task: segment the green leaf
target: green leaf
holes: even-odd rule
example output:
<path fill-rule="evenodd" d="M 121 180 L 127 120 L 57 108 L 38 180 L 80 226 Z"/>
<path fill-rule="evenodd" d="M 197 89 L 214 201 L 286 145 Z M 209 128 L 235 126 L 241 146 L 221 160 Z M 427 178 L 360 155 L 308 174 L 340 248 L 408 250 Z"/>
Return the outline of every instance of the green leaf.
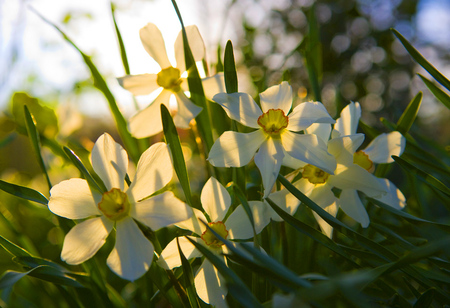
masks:
<path fill-rule="evenodd" d="M 194 277 L 191 265 L 190 264 L 185 257 L 179 245 L 178 238 L 177 239 L 177 245 L 180 257 L 182 263 L 183 275 L 185 282 L 186 290 L 190 305 L 190 307 L 195 308 L 201 307 L 200 306 L 196 293 L 194 281 Z"/>
<path fill-rule="evenodd" d="M 420 74 L 417 75 L 422 79 L 422 80 L 428 88 L 438 100 L 442 102 L 446 107 L 450 109 L 450 96 L 438 87 L 432 82 Z"/>
<path fill-rule="evenodd" d="M 79 53 L 82 57 L 85 63 L 89 69 L 94 82 L 95 87 L 103 93 L 109 105 L 111 111 L 115 120 L 118 131 L 124 143 L 126 149 L 132 160 L 136 162 L 139 160 L 140 153 L 139 153 L 136 139 L 132 137 L 127 127 L 127 122 L 120 111 L 113 95 L 108 87 L 106 82 L 88 55 L 82 52 L 74 42 L 58 27 L 32 8 L 30 8 L 43 20 L 57 30 L 69 44 L 73 46 Z"/>
<path fill-rule="evenodd" d="M 119 29 L 116 21 L 115 14 L 115 7 L 113 3 L 111 1 L 111 13 L 116 33 L 120 50 L 121 57 L 124 69 L 126 74 L 128 75 L 130 74 L 129 63 L 128 65 L 127 55 L 124 43 Z"/>
<path fill-rule="evenodd" d="M 49 177 L 47 171 L 43 158 L 42 158 L 39 138 L 39 134 L 36 128 L 33 118 L 26 105 L 24 105 L 24 110 L 25 124 L 29 138 L 30 138 L 31 146 L 36 157 L 38 161 L 40 167 L 45 176 L 50 191 L 52 185 Z"/>
<path fill-rule="evenodd" d="M 423 308 L 430 307 L 433 301 L 434 297 L 435 289 L 433 288 L 429 288 L 431 289 L 426 290 L 418 299 L 414 305 L 413 308 Z"/>
<path fill-rule="evenodd" d="M 167 108 L 164 104 L 161 104 L 161 113 L 164 135 L 167 143 L 171 151 L 175 171 L 179 180 L 186 198 L 187 203 L 192 207 L 190 185 L 186 166 L 183 154 L 179 137 L 175 126 L 172 118 Z"/>
<path fill-rule="evenodd" d="M 441 84 L 450 91 L 450 81 L 443 75 L 431 64 L 404 38 L 396 29 L 390 29 L 394 34 L 401 42 L 407 50 L 409 54 L 413 57 L 413 59 L 427 71 Z"/>
<path fill-rule="evenodd" d="M 15 244 L 11 242 L 2 236 L 0 234 L 0 245 L 7 251 L 11 254 L 16 257 L 32 257 L 32 256 L 29 252 Z"/>
<path fill-rule="evenodd" d="M 422 98 L 422 92 L 419 92 L 412 100 L 407 107 L 400 118 L 397 123 L 397 129 L 402 135 L 406 135 L 413 123 L 416 117 L 421 104 Z"/>
<path fill-rule="evenodd" d="M 0 189 L 4 191 L 17 197 L 36 202 L 41 204 L 46 205 L 48 204 L 48 200 L 44 195 L 37 191 L 30 188 L 25 187 L 10 183 L 0 180 Z"/>
<path fill-rule="evenodd" d="M 229 39 L 226 45 L 224 59 L 224 74 L 226 89 L 227 94 L 238 92 L 238 82 L 235 63 L 233 48 L 233 46 L 230 40 Z"/>

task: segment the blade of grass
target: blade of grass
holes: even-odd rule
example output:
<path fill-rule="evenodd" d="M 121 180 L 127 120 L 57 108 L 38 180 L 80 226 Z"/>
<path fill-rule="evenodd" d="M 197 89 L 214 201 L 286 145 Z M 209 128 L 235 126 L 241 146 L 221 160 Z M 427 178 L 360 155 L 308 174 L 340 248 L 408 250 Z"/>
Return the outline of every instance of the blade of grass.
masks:
<path fill-rule="evenodd" d="M 111 14 L 113 21 L 117 37 L 120 50 L 121 57 L 123 66 L 126 74 L 129 75 L 130 73 L 126 50 L 123 41 L 121 34 L 116 21 L 115 14 L 115 6 L 111 1 L 110 5 L 111 9 Z"/>
<path fill-rule="evenodd" d="M 402 135 L 406 135 L 408 132 L 414 121 L 416 117 L 421 104 L 422 98 L 422 92 L 419 92 L 412 100 L 407 107 L 399 119 L 397 123 L 397 129 Z"/>
<path fill-rule="evenodd" d="M 450 109 L 450 96 L 438 87 L 432 82 L 420 74 L 416 74 L 420 77 L 427 87 L 439 101 L 441 101 L 446 107 Z"/>
<path fill-rule="evenodd" d="M 10 194 L 27 200 L 36 202 L 41 204 L 46 205 L 48 204 L 48 200 L 44 195 L 37 191 L 30 188 L 10 183 L 0 180 L 0 189 Z"/>
<path fill-rule="evenodd" d="M 187 259 L 185 257 L 179 245 L 178 238 L 177 239 L 177 245 L 180 257 L 182 263 L 183 273 L 184 278 L 186 287 L 186 292 L 189 300 L 190 306 L 190 307 L 195 308 L 201 307 L 200 306 L 196 293 L 194 281 L 194 277 L 191 266 Z"/>
<path fill-rule="evenodd" d="M 228 94 L 238 92 L 238 82 L 235 63 L 233 48 L 232 41 L 228 40 L 226 45 L 224 57 L 224 75 L 225 81 L 226 91 Z"/>

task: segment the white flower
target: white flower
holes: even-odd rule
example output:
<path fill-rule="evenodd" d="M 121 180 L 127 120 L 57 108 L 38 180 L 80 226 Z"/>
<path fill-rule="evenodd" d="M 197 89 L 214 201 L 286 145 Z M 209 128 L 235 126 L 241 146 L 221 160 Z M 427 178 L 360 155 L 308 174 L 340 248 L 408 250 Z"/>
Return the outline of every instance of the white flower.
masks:
<path fill-rule="evenodd" d="M 213 165 L 217 167 L 240 167 L 248 164 L 253 157 L 256 165 L 261 173 L 265 191 L 264 197 L 268 196 L 275 182 L 283 160 L 287 155 L 317 166 L 331 174 L 335 171 L 336 164 L 335 159 L 327 152 L 326 143 L 313 134 L 300 134 L 294 133 L 305 129 L 314 123 L 335 123 L 322 104 L 317 102 L 309 102 L 300 104 L 290 113 L 292 105 L 292 90 L 288 82 L 283 82 L 279 85 L 271 87 L 260 94 L 261 109 L 255 102 L 250 95 L 244 93 L 218 94 L 214 96 L 213 100 L 222 106 L 230 118 L 237 121 L 246 126 L 257 129 L 256 131 L 249 133 L 240 133 L 232 131 L 227 131 L 218 138 L 211 149 L 208 160 Z"/>
<path fill-rule="evenodd" d="M 135 95 L 147 95 L 160 88 L 164 88 L 162 91 L 150 105 L 136 114 L 130 119 L 129 128 L 131 133 L 138 138 L 142 138 L 154 135 L 162 131 L 162 126 L 160 110 L 160 105 L 163 104 L 170 110 L 173 116 L 175 125 L 180 128 L 188 128 L 190 121 L 198 115 L 202 108 L 194 104 L 188 99 L 184 93 L 188 88 L 186 78 L 181 78 L 181 74 L 186 71 L 183 46 L 182 33 L 180 32 L 175 42 L 175 56 L 177 64 L 173 67 L 168 59 L 164 42 L 161 32 L 154 24 L 149 23 L 140 30 L 140 37 L 143 45 L 148 54 L 161 66 L 161 71 L 157 74 L 151 74 L 131 75 L 118 78 L 120 85 Z M 196 26 L 186 26 L 186 31 L 190 47 L 195 61 L 202 60 L 205 54 L 205 49 L 203 40 Z M 215 94 L 224 91 L 223 74 L 203 79 L 204 90 L 206 97 L 211 97 Z M 169 100 L 172 95 L 176 95 L 177 107 L 175 108 L 169 105 Z"/>
<path fill-rule="evenodd" d="M 226 246 L 209 231 L 200 220 L 208 222 L 208 226 L 224 238 L 229 240 L 238 239 L 247 239 L 253 237 L 254 233 L 247 215 L 242 206 L 238 206 L 230 216 L 224 221 L 225 216 L 231 204 L 231 199 L 229 193 L 215 178 L 211 177 L 206 183 L 201 193 L 201 202 L 206 213 L 209 219 L 199 210 L 193 208 L 194 214 L 191 219 L 175 224 L 179 227 L 188 230 L 199 236 L 190 238 L 205 246 L 222 258 L 226 264 L 226 260 L 223 254 L 228 252 Z M 226 287 L 224 279 L 211 262 L 205 259 L 198 270 L 195 276 L 195 286 L 199 297 L 205 302 L 218 307 L 227 307 L 225 297 L 228 291 Z M 157 263 L 168 270 L 181 265 L 181 263 L 176 238 L 168 244 L 163 251 Z M 187 259 L 203 256 L 186 238 L 180 237 L 178 239 L 181 250 Z M 257 219 L 255 219 L 255 228 L 256 233 L 260 232 L 265 225 Z M 255 204 L 250 204 L 254 214 L 257 209 Z"/>
<path fill-rule="evenodd" d="M 69 264 L 79 264 L 89 259 L 100 249 L 109 233 L 115 226 L 116 232 L 116 241 L 115 246 L 108 258 L 107 263 L 111 270 L 123 278 L 131 281 L 135 280 L 144 274 L 150 266 L 153 258 L 154 248 L 152 244 L 143 234 L 133 219 L 137 220 L 154 230 L 189 218 L 193 213 L 187 205 L 175 197 L 172 192 L 167 191 L 149 198 L 147 197 L 167 185 L 173 174 L 173 170 L 170 153 L 168 147 L 165 143 L 156 143 L 143 153 L 138 163 L 136 172 L 132 184 L 126 189 L 124 180 L 127 172 L 128 158 L 126 151 L 107 134 L 103 134 L 96 142 L 92 151 L 91 158 L 93 169 L 103 181 L 108 191 L 102 194 L 90 188 L 86 180 L 77 178 L 64 181 L 54 186 L 50 192 L 49 209 L 56 215 L 70 219 L 88 219 L 78 224 L 68 232 L 65 238 L 62 249 L 61 258 Z"/>

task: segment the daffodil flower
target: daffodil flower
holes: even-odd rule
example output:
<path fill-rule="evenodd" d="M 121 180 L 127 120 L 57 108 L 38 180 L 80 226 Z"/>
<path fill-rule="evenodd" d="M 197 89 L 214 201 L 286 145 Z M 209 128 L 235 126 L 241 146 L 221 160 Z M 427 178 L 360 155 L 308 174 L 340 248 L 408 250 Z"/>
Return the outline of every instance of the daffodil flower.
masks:
<path fill-rule="evenodd" d="M 133 181 L 126 189 L 124 180 L 127 172 L 128 158 L 126 151 L 107 134 L 102 134 L 95 143 L 92 151 L 91 158 L 93 169 L 103 181 L 107 189 L 103 194 L 90 188 L 86 179 L 73 178 L 62 182 L 54 186 L 50 192 L 49 209 L 56 215 L 70 219 L 86 219 L 71 229 L 64 239 L 61 258 L 69 264 L 79 264 L 91 258 L 102 247 L 108 234 L 115 228 L 116 232 L 116 239 L 115 246 L 107 259 L 107 263 L 110 269 L 122 278 L 133 281 L 143 275 L 148 269 L 152 262 L 154 251 L 153 245 L 143 234 L 134 220 L 137 220 L 154 230 L 188 219 L 193 213 L 186 204 L 175 197 L 173 193 L 169 191 L 150 197 L 155 192 L 164 187 L 172 179 L 173 171 L 171 157 L 168 147 L 165 143 L 156 143 L 143 153 L 138 163 L 137 168 Z"/>
<path fill-rule="evenodd" d="M 279 85 L 271 87 L 260 94 L 261 109 L 249 94 L 241 93 L 235 93 L 229 94 L 221 93 L 214 96 L 213 100 L 222 106 L 230 118 L 256 130 L 250 133 L 243 133 L 228 131 L 222 134 L 216 141 L 210 151 L 208 161 L 216 167 L 240 167 L 248 164 L 253 157 L 256 165 L 261 173 L 265 192 L 264 197 L 269 196 L 285 156 L 289 156 L 307 162 L 324 170 L 332 175 L 336 167 L 336 162 L 333 156 L 327 152 L 326 143 L 313 134 L 300 134 L 294 133 L 304 130 L 314 123 L 331 123 L 335 122 L 330 116 L 323 105 L 318 102 L 308 102 L 299 104 L 290 114 L 292 106 L 292 90 L 288 82 L 283 82 Z"/>
<path fill-rule="evenodd" d="M 224 238 L 228 240 L 241 239 L 250 239 L 254 234 L 250 221 L 242 206 L 238 206 L 225 222 L 224 217 L 228 211 L 231 204 L 231 199 L 229 193 L 215 178 L 211 177 L 204 186 L 201 193 L 201 202 L 207 216 L 203 214 L 200 210 L 193 209 L 194 215 L 188 220 L 176 224 L 179 228 L 189 230 L 198 236 L 189 238 L 205 246 L 222 258 L 226 264 L 226 258 L 222 255 L 228 252 L 226 246 L 209 230 L 204 225 L 201 221 L 207 222 L 208 226 Z M 194 281 L 198 296 L 205 302 L 218 307 L 227 307 L 225 297 L 228 291 L 226 287 L 225 280 L 211 262 L 205 259 L 197 271 Z M 180 266 L 181 264 L 177 243 L 177 238 L 168 244 L 163 251 L 157 263 L 164 268 L 169 269 Z M 178 239 L 181 250 L 187 259 L 203 256 L 186 238 L 180 237 Z M 265 227 L 264 222 L 258 220 L 259 215 L 255 215 L 255 230 L 257 234 Z M 255 204 L 250 204 L 253 212 L 258 210 Z"/>
<path fill-rule="evenodd" d="M 149 23 L 140 30 L 140 39 L 145 49 L 148 53 L 161 67 L 161 71 L 156 74 L 152 74 L 130 75 L 118 78 L 120 85 L 135 95 L 147 95 L 162 87 L 162 91 L 150 105 L 136 114 L 130 120 L 129 127 L 131 134 L 138 138 L 142 138 L 154 135 L 162 131 L 162 126 L 160 110 L 160 105 L 163 104 L 170 110 L 173 116 L 175 125 L 180 128 L 189 128 L 189 122 L 198 115 L 202 108 L 192 103 L 184 93 L 188 87 L 186 79 L 181 77 L 182 73 L 186 71 L 182 35 L 180 32 L 175 42 L 175 49 L 176 67 L 172 66 L 167 55 L 164 41 L 160 31 L 153 23 Z M 196 26 L 188 26 L 185 28 L 190 47 L 195 61 L 202 60 L 205 54 L 205 49 L 203 40 Z M 206 97 L 211 97 L 215 94 L 224 90 L 223 74 L 205 78 L 203 82 Z M 176 95 L 177 107 L 170 106 L 169 101 L 172 95 Z"/>

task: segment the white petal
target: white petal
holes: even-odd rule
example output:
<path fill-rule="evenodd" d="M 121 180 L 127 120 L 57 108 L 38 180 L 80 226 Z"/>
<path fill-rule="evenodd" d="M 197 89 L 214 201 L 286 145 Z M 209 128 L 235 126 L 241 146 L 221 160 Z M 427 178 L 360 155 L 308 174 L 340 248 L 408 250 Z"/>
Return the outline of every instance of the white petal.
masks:
<path fill-rule="evenodd" d="M 204 302 L 212 305 L 218 308 L 228 307 L 225 297 L 228 292 L 225 280 L 218 271 L 209 261 L 205 259 L 198 271 L 195 277 L 194 281 L 196 290 L 198 295 Z"/>
<path fill-rule="evenodd" d="M 337 119 L 334 128 L 337 131 L 343 136 L 346 135 L 351 135 L 356 134 L 359 121 L 361 114 L 361 110 L 360 106 L 358 102 L 356 103 L 352 102 L 348 105 L 341 111 L 340 118 Z"/>
<path fill-rule="evenodd" d="M 171 157 L 167 144 L 160 142 L 154 144 L 142 154 L 139 160 L 135 176 L 131 185 L 127 191 L 127 194 L 132 196 L 133 201 L 138 201 L 150 195 L 159 190 L 168 184 L 172 178 L 173 174 L 173 169 Z"/>
<path fill-rule="evenodd" d="M 287 129 L 291 131 L 299 131 L 303 130 L 307 128 L 314 123 L 334 123 L 335 121 L 329 114 L 323 104 L 319 102 L 306 102 L 298 105 L 289 116 L 289 121 Z"/>
<path fill-rule="evenodd" d="M 333 229 L 334 228 L 330 225 L 315 212 L 313 210 L 313 213 L 323 233 L 330 238 L 332 238 Z M 336 203 L 336 202 L 325 208 L 323 209 L 326 211 L 331 215 L 334 217 L 336 217 L 338 211 L 338 207 Z"/>
<path fill-rule="evenodd" d="M 321 207 L 325 209 L 326 208 L 327 208 L 337 201 L 335 196 L 331 189 L 333 188 L 332 186 L 327 183 L 323 184 L 316 184 L 314 188 L 310 193 L 308 197 Z"/>
<path fill-rule="evenodd" d="M 284 81 L 279 85 L 273 86 L 269 88 L 260 94 L 260 102 L 263 112 L 267 112 L 270 109 L 281 109 L 287 116 L 292 106 L 292 89 L 288 82 Z"/>
<path fill-rule="evenodd" d="M 205 184 L 202 190 L 201 195 L 201 202 L 203 207 L 205 211 L 209 216 L 212 222 L 222 221 L 224 218 L 231 204 L 231 198 L 228 192 L 225 187 L 212 176 Z"/>
<path fill-rule="evenodd" d="M 313 123 L 313 124 L 304 130 L 308 134 L 314 134 L 318 136 L 320 138 L 326 143 L 328 142 L 330 137 L 331 131 L 331 124 L 325 123 Z"/>
<path fill-rule="evenodd" d="M 50 211 L 59 216 L 71 219 L 81 219 L 96 215 L 101 215 L 87 182 L 82 179 L 74 178 L 69 180 L 63 181 L 53 187 L 50 191 L 50 197 L 48 205 Z"/>
<path fill-rule="evenodd" d="M 174 117 L 173 116 L 175 126 L 181 128 L 189 128 L 189 124 L 202 110 L 202 108 L 196 105 L 189 100 L 184 93 L 180 91 L 175 94 L 178 110 Z"/>
<path fill-rule="evenodd" d="M 193 215 L 188 219 L 177 223 L 175 225 L 180 228 L 192 231 L 193 232 L 199 236 L 203 235 L 202 234 L 206 229 L 205 225 L 200 221 L 207 222 L 207 220 L 203 213 L 200 210 L 193 208 L 190 209 L 193 211 Z"/>
<path fill-rule="evenodd" d="M 228 236 L 227 239 L 246 239 L 253 238 L 254 234 L 252 226 L 248 216 L 242 205 L 239 205 L 231 214 L 227 219 L 225 223 L 225 226 L 228 232 Z M 270 222 L 270 218 L 267 214 L 267 209 L 268 205 L 262 202 L 258 201 L 248 201 L 251 210 L 255 225 L 255 230 L 256 234 L 260 233 L 265 226 Z"/>
<path fill-rule="evenodd" d="M 163 131 L 161 116 L 160 107 L 161 103 L 169 107 L 169 101 L 170 97 L 173 93 L 167 90 L 163 90 L 153 102 L 149 106 L 135 114 L 129 121 L 129 128 L 132 135 L 137 138 L 143 138 L 155 135 Z"/>
<path fill-rule="evenodd" d="M 167 56 L 164 40 L 160 31 L 153 23 L 148 23 L 145 27 L 141 28 L 139 32 L 141 41 L 145 49 L 152 58 L 160 65 L 161 69 L 164 69 L 171 66 L 170 62 Z"/>
<path fill-rule="evenodd" d="M 258 119 L 262 114 L 262 112 L 260 108 L 249 94 L 243 93 L 233 93 L 229 94 L 225 93 L 219 93 L 213 97 L 213 101 L 214 101 L 222 106 L 230 118 L 246 126 L 254 128 L 260 128 L 259 124 L 257 123 Z"/>
<path fill-rule="evenodd" d="M 131 92 L 134 96 L 142 95 L 146 95 L 151 93 L 160 87 L 157 83 L 157 74 L 142 74 L 140 75 L 128 75 L 117 79 L 120 85 L 125 89 Z"/>
<path fill-rule="evenodd" d="M 120 144 L 116 143 L 112 137 L 108 134 L 104 133 L 96 141 L 92 150 L 91 157 L 92 165 L 94 170 L 103 181 L 107 189 L 118 188 L 123 191 L 124 189 L 124 181 L 128 166 L 128 157 L 127 153 Z"/>
<path fill-rule="evenodd" d="M 136 224 L 130 217 L 129 217 L 117 222 L 116 227 L 116 243 L 114 248 L 108 257 L 107 262 L 110 269 L 119 276 L 125 279 L 132 281 L 137 279 L 147 272 L 153 259 L 154 252 L 154 248 L 151 242 L 145 237 Z"/>
<path fill-rule="evenodd" d="M 204 58 L 205 54 L 205 45 L 198 29 L 195 25 L 185 27 L 188 43 L 192 53 L 195 62 L 200 61 Z M 176 39 L 174 47 L 177 66 L 178 69 L 182 72 L 186 71 L 184 50 L 183 37 L 181 30 Z"/>
<path fill-rule="evenodd" d="M 256 154 L 254 160 L 256 165 L 260 171 L 264 188 L 264 199 L 268 196 L 272 190 L 280 170 L 284 155 L 283 146 L 279 140 L 275 140 L 272 138 L 268 138 L 260 147 L 259 151 Z"/>
<path fill-rule="evenodd" d="M 289 167 L 293 169 L 298 169 L 303 167 L 308 164 L 304 162 L 295 158 L 290 155 L 285 151 L 285 155 L 282 162 L 282 165 L 285 166 Z"/>
<path fill-rule="evenodd" d="M 293 157 L 313 165 L 321 169 L 330 174 L 333 174 L 336 167 L 336 160 L 332 155 L 328 153 L 326 144 L 319 138 L 315 135 L 296 134 L 296 133 L 285 131 L 281 136 L 283 146 L 286 152 Z"/>
<path fill-rule="evenodd" d="M 300 201 L 286 189 L 282 189 L 280 190 L 270 194 L 269 197 L 272 201 L 276 203 L 281 209 L 292 215 L 296 212 L 298 207 L 300 203 Z M 277 220 L 275 216 L 272 220 Z"/>
<path fill-rule="evenodd" d="M 95 218 L 89 219 L 74 226 L 65 237 L 61 254 L 61 259 L 69 264 L 73 264 L 74 265 L 82 263 L 92 257 L 103 245 L 107 236 L 113 228 L 113 223 L 102 216 Z"/>
<path fill-rule="evenodd" d="M 131 216 L 147 225 L 153 230 L 157 230 L 163 227 L 189 219 L 192 214 L 192 212 L 189 206 L 177 198 L 175 196 L 172 191 L 167 191 L 160 194 L 136 203 L 131 212 Z"/>
<path fill-rule="evenodd" d="M 181 261 L 177 243 L 177 239 L 174 239 L 165 247 L 160 256 L 156 263 L 165 269 L 172 269 L 181 266 Z M 201 252 L 195 248 L 195 247 L 189 240 L 184 237 L 178 237 L 179 245 L 186 259 L 190 259 L 200 257 L 202 256 Z M 193 237 L 189 238 L 197 242 L 203 241 L 203 240 Z"/>
<path fill-rule="evenodd" d="M 328 151 L 335 157 L 337 162 L 340 164 L 347 166 L 353 165 L 353 158 L 354 154 L 364 140 L 364 134 L 357 134 L 353 135 L 336 137 L 328 141 Z"/>
<path fill-rule="evenodd" d="M 239 167 L 247 165 L 253 157 L 258 148 L 259 148 L 266 138 L 262 130 L 258 130 L 251 133 L 240 133 L 232 131 L 227 131 L 220 136 L 215 142 L 212 147 L 209 154 L 208 160 L 213 166 L 220 167 Z"/>
<path fill-rule="evenodd" d="M 387 194 L 374 198 L 384 203 L 389 205 L 394 208 L 399 210 L 405 207 L 406 205 L 406 199 L 402 192 L 390 181 L 388 179 L 378 178 L 377 178 L 380 183 L 385 189 L 387 192 Z"/>
<path fill-rule="evenodd" d="M 390 163 L 394 162 L 391 155 L 399 156 L 403 153 L 405 146 L 406 140 L 401 133 L 395 131 L 390 133 L 378 135 L 363 151 L 365 153 L 369 156 L 369 159 L 376 163 Z"/>
<path fill-rule="evenodd" d="M 342 210 L 350 217 L 361 224 L 364 229 L 369 226 L 370 220 L 366 210 L 359 197 L 356 190 L 352 189 L 345 189 L 344 191 L 343 189 L 339 198 L 339 204 Z"/>
<path fill-rule="evenodd" d="M 226 90 L 223 71 L 222 72 L 210 77 L 203 78 L 202 81 L 205 97 L 210 100 L 213 100 L 213 97 L 217 94 L 226 92 Z"/>

